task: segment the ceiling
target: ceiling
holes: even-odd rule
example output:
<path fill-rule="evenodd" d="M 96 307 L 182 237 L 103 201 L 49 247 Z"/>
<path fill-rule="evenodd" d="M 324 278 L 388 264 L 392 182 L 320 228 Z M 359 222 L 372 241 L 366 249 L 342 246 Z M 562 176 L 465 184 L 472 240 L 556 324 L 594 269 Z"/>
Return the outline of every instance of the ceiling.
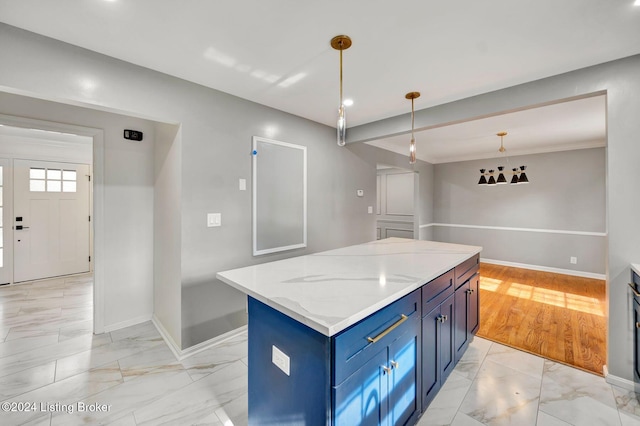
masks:
<path fill-rule="evenodd" d="M 136 64 L 172 75 L 328 125 L 335 126 L 338 102 L 338 53 L 328 43 L 334 35 L 347 34 L 353 39 L 353 46 L 344 52 L 344 93 L 355 102 L 347 110 L 348 126 L 358 125 L 409 112 L 410 105 L 403 95 L 411 90 L 423 93 L 416 101 L 416 110 L 640 53 L 640 7 L 630 0 L 543 0 L 520 2 L 509 0 L 464 0 L 455 2 L 403 0 L 324 0 L 320 2 L 285 0 L 194 1 L 152 0 L 0 0 L 0 21 Z M 446 152 L 435 157 L 447 158 Z"/>

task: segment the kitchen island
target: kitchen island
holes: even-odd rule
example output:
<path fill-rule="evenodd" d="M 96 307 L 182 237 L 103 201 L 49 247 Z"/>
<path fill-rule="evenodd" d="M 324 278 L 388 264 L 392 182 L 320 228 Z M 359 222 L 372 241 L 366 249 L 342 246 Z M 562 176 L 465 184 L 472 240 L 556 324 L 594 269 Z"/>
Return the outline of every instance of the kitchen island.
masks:
<path fill-rule="evenodd" d="M 249 325 L 249 421 L 250 425 L 267 424 L 304 425 L 414 424 L 433 397 L 467 346 L 478 326 L 478 264 L 481 247 L 394 238 L 217 273 L 219 279 L 248 295 Z"/>

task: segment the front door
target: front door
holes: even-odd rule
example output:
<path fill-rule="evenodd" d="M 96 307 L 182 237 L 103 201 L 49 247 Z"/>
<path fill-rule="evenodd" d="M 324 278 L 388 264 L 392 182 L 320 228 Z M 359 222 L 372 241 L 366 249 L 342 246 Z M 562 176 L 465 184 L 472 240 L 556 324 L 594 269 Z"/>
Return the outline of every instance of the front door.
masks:
<path fill-rule="evenodd" d="M 19 282 L 90 271 L 90 230 L 89 165 L 80 164 L 58 163 L 29 160 L 14 160 L 14 211 L 13 216 L 14 234 L 14 281 Z"/>

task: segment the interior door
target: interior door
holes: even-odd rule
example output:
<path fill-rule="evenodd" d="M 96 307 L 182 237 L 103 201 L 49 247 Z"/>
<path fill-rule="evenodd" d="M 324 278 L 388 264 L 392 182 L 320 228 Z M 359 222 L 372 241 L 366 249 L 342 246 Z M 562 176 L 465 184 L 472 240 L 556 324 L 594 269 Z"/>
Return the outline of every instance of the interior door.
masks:
<path fill-rule="evenodd" d="M 10 245 L 8 248 L 7 239 L 11 239 L 11 233 L 6 230 L 5 224 L 10 223 L 10 200 L 11 192 L 10 190 L 9 161 L 5 159 L 0 159 L 0 285 L 9 284 L 12 280 L 12 266 Z"/>
<path fill-rule="evenodd" d="M 59 163 L 30 160 L 14 160 L 14 281 L 19 282 L 90 271 L 90 237 L 89 166 L 82 164 Z"/>

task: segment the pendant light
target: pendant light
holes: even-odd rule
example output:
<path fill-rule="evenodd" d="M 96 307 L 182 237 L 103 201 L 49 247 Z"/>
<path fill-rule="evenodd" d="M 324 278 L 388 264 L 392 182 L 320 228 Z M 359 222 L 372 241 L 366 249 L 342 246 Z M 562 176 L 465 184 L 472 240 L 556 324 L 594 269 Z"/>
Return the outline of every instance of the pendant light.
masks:
<path fill-rule="evenodd" d="M 502 166 L 498 166 L 499 173 L 498 178 L 496 183 L 499 184 L 507 184 L 507 182 L 503 172 L 504 167 Z M 503 144 L 503 137 L 507 135 L 507 132 L 502 131 L 504 132 L 500 132 L 496 134 L 499 136 L 501 141 L 501 145 L 498 151 L 503 155 L 506 151 Z"/>
<path fill-rule="evenodd" d="M 340 103 L 338 112 L 337 129 L 337 142 L 338 146 L 345 146 L 346 142 L 346 121 L 345 106 L 343 100 L 343 90 L 342 85 L 343 81 L 342 68 L 342 51 L 348 49 L 352 44 L 351 38 L 345 35 L 339 35 L 333 38 L 332 38 L 330 43 L 332 47 L 340 52 L 340 72 L 339 76 L 340 92 Z"/>
<path fill-rule="evenodd" d="M 420 92 L 410 92 L 405 95 L 405 98 L 411 100 L 411 137 L 409 151 L 409 164 L 415 164 L 416 160 L 416 147 L 414 133 L 414 100 L 420 97 Z"/>
<path fill-rule="evenodd" d="M 513 175 L 510 182 L 508 182 L 504 174 L 505 166 L 498 166 L 498 176 L 496 180 L 493 175 L 495 171 L 490 169 L 488 173 L 486 173 L 486 169 L 480 169 L 481 177 L 477 185 L 488 185 L 490 186 L 500 184 L 520 184 L 529 183 L 528 178 L 525 172 L 527 166 L 521 166 L 518 168 L 511 168 Z M 506 149 L 504 146 L 503 139 L 507 134 L 507 132 L 503 131 L 495 134 L 500 137 L 501 145 L 498 151 L 505 157 L 507 164 L 509 163 L 509 159 L 506 153 Z M 489 176 L 488 180 L 486 176 Z"/>

